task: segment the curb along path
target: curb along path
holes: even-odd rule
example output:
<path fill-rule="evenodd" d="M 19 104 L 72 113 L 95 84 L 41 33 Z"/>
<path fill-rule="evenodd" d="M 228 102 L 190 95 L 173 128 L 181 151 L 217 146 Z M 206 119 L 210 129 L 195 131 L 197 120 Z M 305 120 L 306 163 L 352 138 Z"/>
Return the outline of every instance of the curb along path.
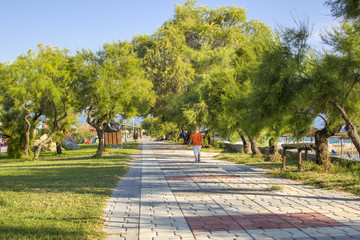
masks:
<path fill-rule="evenodd" d="M 130 170 L 114 190 L 105 210 L 106 228 L 103 230 L 109 234 L 108 239 L 211 239 L 342 239 L 360 239 L 360 199 L 346 193 L 324 190 L 302 184 L 294 181 L 267 176 L 264 170 L 248 166 L 215 160 L 212 153 L 202 153 L 201 163 L 194 163 L 192 150 L 179 145 L 145 140 L 140 144 L 142 152 L 135 156 L 136 160 L 132 162 Z M 279 185 L 284 188 L 279 191 L 269 191 L 271 185 Z"/>

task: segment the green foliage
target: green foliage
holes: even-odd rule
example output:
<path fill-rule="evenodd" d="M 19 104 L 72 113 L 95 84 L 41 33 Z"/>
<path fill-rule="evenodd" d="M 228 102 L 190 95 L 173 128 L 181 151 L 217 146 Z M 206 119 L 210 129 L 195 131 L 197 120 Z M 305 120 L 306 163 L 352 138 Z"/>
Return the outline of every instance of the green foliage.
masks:
<path fill-rule="evenodd" d="M 2 130 L 8 137 L 9 148 L 8 149 L 8 153 L 10 157 L 18 158 L 29 154 L 29 147 L 32 141 L 33 136 L 33 132 L 40 116 L 41 116 L 44 108 L 43 102 L 36 98 L 37 92 L 36 82 L 38 75 L 34 68 L 35 56 L 33 52 L 29 51 L 27 54 L 21 55 L 13 62 L 10 64 L 0 64 L 0 76 L 2 83 L 0 86 L 0 105 L 3 105 L 0 109 L 0 121 L 2 124 Z"/>
<path fill-rule="evenodd" d="M 84 143 L 84 137 L 88 138 L 92 138 L 90 137 L 93 136 L 92 131 L 91 131 L 88 129 L 78 129 L 75 131 L 71 131 L 72 137 L 76 142 L 76 143 L 81 144 L 79 143 Z"/>
<path fill-rule="evenodd" d="M 338 27 L 334 27 L 332 31 L 323 36 L 323 40 L 331 46 L 333 51 L 324 53 L 314 61 L 312 72 L 313 82 L 312 86 L 313 93 L 317 96 L 312 98 L 323 109 L 327 109 L 328 113 L 326 117 L 339 125 L 345 124 L 345 128 L 357 149 L 360 153 L 360 138 L 356 128 L 360 123 L 359 93 L 360 87 L 360 75 L 359 71 L 360 57 L 360 35 L 358 29 L 353 23 L 343 22 Z"/>
<path fill-rule="evenodd" d="M 167 139 L 176 137 L 176 133 L 177 131 L 175 130 L 176 126 L 175 124 L 167 122 L 164 123 L 157 118 L 152 117 L 148 117 L 143 120 L 141 127 L 152 137 L 160 139 L 164 137 Z"/>
<path fill-rule="evenodd" d="M 226 99 L 244 91 L 243 84 L 237 85 L 237 77 L 234 71 L 236 63 L 234 65 L 235 52 L 240 46 L 250 55 L 255 55 L 261 51 L 262 38 L 272 35 L 267 26 L 257 21 L 246 20 L 246 10 L 234 6 L 211 9 L 196 5 L 196 1 L 189 1 L 184 4 L 180 4 L 176 6 L 174 17 L 165 23 L 154 35 L 149 37 L 143 36 L 135 39 L 139 54 L 144 57 L 144 64 L 154 85 L 154 89 L 158 97 L 152 112 L 154 116 L 158 117 L 164 122 L 176 122 L 180 128 L 190 128 L 195 124 L 207 127 L 210 131 L 219 130 L 228 136 L 232 135 L 241 120 L 230 111 L 229 116 L 223 111 Z M 227 127 L 229 122 L 233 127 Z"/>
<path fill-rule="evenodd" d="M 360 125 L 360 104 L 358 94 L 360 90 L 360 78 L 358 68 L 360 61 L 360 37 L 358 29 L 359 2 L 344 0 L 329 0 L 325 3 L 331 7 L 335 17 L 343 17 L 345 21 L 321 38 L 332 47 L 332 51 L 313 53 L 307 43 L 310 33 L 308 24 L 299 21 L 297 28 L 284 28 L 281 32 L 273 33 L 268 26 L 258 21 L 247 18 L 245 9 L 234 6 L 223 6 L 212 9 L 197 5 L 196 1 L 190 0 L 185 3 L 176 5 L 173 17 L 167 21 L 152 35 L 139 35 L 130 43 L 121 41 L 104 44 L 100 51 L 83 50 L 73 56 L 68 50 L 39 45 L 37 49 L 20 56 L 12 64 L 0 64 L 0 114 L 1 130 L 9 136 L 9 155 L 20 157 L 34 138 L 32 133 L 40 118 L 50 124 L 50 137 L 60 142 L 71 125 L 76 122 L 75 115 L 81 112 L 87 114 L 89 124 L 96 128 L 100 141 L 103 134 L 103 124 L 119 117 L 128 118 L 138 115 L 146 116 L 150 113 L 152 117 L 145 119 L 143 126 L 153 137 L 173 137 L 180 129 L 192 129 L 193 125 L 199 125 L 210 134 L 216 132 L 223 138 L 237 139 L 239 134 L 251 136 L 265 135 L 275 141 L 285 133 L 298 137 L 307 135 L 315 118 L 319 115 L 324 121 L 328 132 L 344 123 L 344 111 L 355 126 Z M 100 143 L 97 155 L 101 156 L 102 147 Z M 80 143 L 84 136 L 75 136 Z M 273 155 L 271 161 L 275 161 L 279 158 Z"/>
<path fill-rule="evenodd" d="M 9 157 L 14 158 L 21 158 L 24 154 L 23 150 L 24 142 L 24 133 L 23 129 L 25 128 L 25 124 L 23 121 L 19 121 L 19 119 L 22 119 L 24 114 L 20 109 L 16 107 L 17 104 L 12 99 L 6 98 L 2 101 L 3 106 L 0 110 L 0 122 L 3 123 L 1 126 L 3 134 L 9 136 L 7 139 L 8 147 L 8 153 Z"/>
<path fill-rule="evenodd" d="M 282 157 L 281 154 L 277 153 L 273 154 L 271 154 L 263 156 L 266 158 L 263 160 L 267 161 L 272 162 L 280 162 L 282 161 Z"/>
<path fill-rule="evenodd" d="M 360 2 L 356 0 L 328 0 L 324 3 L 328 6 L 331 7 L 331 11 L 333 16 L 339 18 L 343 18 L 346 20 L 359 20 L 360 12 Z"/>
<path fill-rule="evenodd" d="M 34 83 L 36 83 L 36 97 L 38 101 L 42 101 L 48 103 L 52 108 L 49 109 L 48 118 L 53 117 L 55 113 L 53 107 L 53 103 L 58 109 L 60 115 L 65 113 L 64 105 L 70 104 L 74 97 L 74 90 L 73 85 L 77 79 L 73 74 L 74 62 L 70 56 L 69 50 L 65 49 L 53 48 L 49 46 L 38 45 L 38 48 L 36 52 L 36 57 L 34 61 L 34 70 L 38 72 L 39 75 Z"/>
<path fill-rule="evenodd" d="M 153 96 L 151 91 L 152 83 L 146 79 L 144 70 L 141 67 L 141 62 L 134 52 L 131 44 L 124 42 L 116 42 L 118 43 L 105 44 L 102 50 L 95 54 L 89 51 L 84 51 L 78 55 L 83 61 L 82 71 L 84 75 L 81 84 L 81 95 L 78 96 L 82 101 L 83 110 L 93 106 L 92 113 L 93 117 L 100 118 L 104 115 L 114 114 L 111 118 L 115 117 L 115 113 L 126 118 L 145 113 L 151 104 Z"/>
<path fill-rule="evenodd" d="M 54 136 L 53 139 L 55 143 L 59 146 L 64 147 L 66 151 L 67 150 L 65 146 L 60 143 L 65 139 L 65 134 L 71 131 L 72 126 L 75 126 L 77 123 L 77 119 L 76 115 L 77 115 L 73 108 L 69 108 L 71 109 L 68 109 L 68 114 L 69 116 L 60 123 L 59 122 L 58 130 Z M 79 143 L 83 143 L 83 141 L 81 142 L 77 142 Z"/>
<path fill-rule="evenodd" d="M 116 119 L 117 115 L 123 118 L 129 118 L 138 115 L 147 114 L 149 107 L 153 104 L 154 96 L 152 90 L 152 84 L 146 77 L 141 61 L 134 51 L 133 45 L 126 42 L 117 42 L 104 44 L 103 49 L 96 53 L 86 50 L 78 53 L 77 57 L 82 63 L 81 68 L 77 70 L 80 77 L 79 87 L 80 91 L 78 97 L 80 103 L 81 109 L 87 113 L 87 122 L 96 129 L 100 143 L 96 158 L 102 155 L 103 123 L 109 122 Z"/>
<path fill-rule="evenodd" d="M 309 86 L 307 79 L 306 58 L 308 50 L 307 40 L 309 35 L 307 27 L 303 24 L 299 24 L 298 28 L 290 29 L 284 29 L 282 33 L 277 37 L 276 41 L 269 42 L 268 47 L 261 56 L 255 69 L 250 73 L 252 78 L 253 88 L 250 97 L 250 108 L 254 109 L 250 115 L 249 121 L 257 120 L 260 124 L 255 125 L 258 129 L 262 129 L 265 135 L 276 139 L 286 133 L 291 133 L 297 136 L 301 136 L 307 133 L 316 115 L 309 106 L 304 96 L 308 90 Z"/>
<path fill-rule="evenodd" d="M 78 80 L 75 70 L 78 66 L 79 63 L 75 61 L 74 57 L 70 55 L 69 51 L 66 49 L 53 48 L 49 46 L 38 45 L 38 48 L 36 52 L 36 57 L 34 60 L 34 69 L 38 74 L 35 79 L 36 87 L 36 100 L 44 105 L 44 114 L 51 128 L 47 139 L 40 142 L 35 148 L 35 153 L 34 160 L 38 159 L 40 150 L 44 144 L 50 142 L 60 128 L 64 126 L 64 120 L 71 114 L 73 109 L 71 106 L 76 104 L 76 96 L 79 89 L 75 87 Z"/>
<path fill-rule="evenodd" d="M 317 95 L 323 100 L 331 99 L 339 103 L 345 108 L 347 113 L 353 120 L 358 122 L 360 118 L 360 113 L 358 93 L 360 89 L 360 76 L 358 71 L 360 62 L 360 34 L 353 24 L 347 23 L 342 23 L 338 28 L 334 28 L 332 32 L 329 32 L 323 36 L 323 40 L 334 48 L 334 52 L 325 52 L 318 60 L 314 68 L 313 73 Z M 327 101 L 328 107 L 333 107 L 330 103 L 330 101 Z"/>

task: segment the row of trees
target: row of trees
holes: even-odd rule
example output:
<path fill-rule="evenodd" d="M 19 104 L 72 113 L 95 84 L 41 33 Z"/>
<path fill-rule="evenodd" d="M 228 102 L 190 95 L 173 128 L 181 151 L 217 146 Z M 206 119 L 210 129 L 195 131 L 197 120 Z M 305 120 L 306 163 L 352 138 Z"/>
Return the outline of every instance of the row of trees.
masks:
<path fill-rule="evenodd" d="M 207 129 L 209 133 L 217 131 L 222 137 L 242 138 L 245 146 L 244 152 L 252 151 L 254 155 L 259 153 L 256 140 L 260 134 L 268 136 L 271 153 L 276 154 L 277 139 L 284 134 L 291 134 L 296 137 L 306 136 L 309 132 L 316 117 L 323 119 L 324 128 L 315 132 L 316 140 L 317 162 L 326 166 L 329 156 L 327 144 L 328 138 L 338 132 L 343 125 L 360 153 L 360 140 L 357 129 L 360 123 L 359 93 L 360 89 L 360 57 L 359 3 L 343 0 L 325 1 L 335 16 L 341 18 L 337 27 L 323 34 L 322 38 L 329 48 L 320 52 L 313 50 L 308 43 L 310 32 L 309 24 L 303 21 L 297 23 L 297 28 L 283 27 L 280 31 L 274 32 L 264 23 L 246 18 L 246 10 L 234 6 L 211 9 L 197 6 L 195 1 L 188 0 L 185 4 L 176 6 L 174 17 L 168 21 L 151 36 L 139 36 L 134 41 L 136 51 L 142 59 L 149 78 L 152 80 L 157 97 L 155 105 L 151 111 L 151 117 L 143 123 L 153 134 L 174 131 L 174 126 L 181 132 L 184 128 L 192 129 L 191 125 L 197 124 Z"/>
<path fill-rule="evenodd" d="M 78 121 L 76 117 L 80 114 L 86 114 L 88 123 L 96 129 L 100 143 L 95 157 L 102 156 L 104 123 L 108 123 L 119 116 L 126 118 L 147 113 L 149 108 L 153 101 L 152 83 L 148 79 L 142 67 L 142 62 L 134 51 L 133 45 L 125 42 L 106 43 L 98 53 L 86 49 L 73 54 L 67 50 L 39 45 L 35 52 L 31 50 L 20 56 L 13 63 L 0 63 L 0 128 L 2 135 L 6 136 L 9 144 L 8 153 L 11 157 L 18 158 L 24 156 L 38 160 L 41 148 L 55 137 L 56 141 L 60 142 L 59 138 L 60 134 Z M 46 121 L 50 126 L 48 137 L 43 139 L 33 146 L 34 134 L 34 129 L 38 126 L 40 121 Z M 30 150 L 32 145 L 34 150 Z"/>
<path fill-rule="evenodd" d="M 197 124 L 207 129 L 209 134 L 217 132 L 223 137 L 242 138 L 245 147 L 243 151 L 258 154 L 257 139 L 260 134 L 268 136 L 271 153 L 276 154 L 277 139 L 285 133 L 300 137 L 308 133 L 315 118 L 323 118 L 324 128 L 316 132 L 317 162 L 326 165 L 328 159 L 327 140 L 345 124 L 348 134 L 360 152 L 360 141 L 357 129 L 360 120 L 359 95 L 359 55 L 360 51 L 359 20 L 359 4 L 345 0 L 330 0 L 325 2 L 332 10 L 334 16 L 341 18 L 338 26 L 323 35 L 323 41 L 330 46 L 330 50 L 317 52 L 308 45 L 310 33 L 308 25 L 300 21 L 297 28 L 284 28 L 277 32 L 272 31 L 266 24 L 246 17 L 246 10 L 235 6 L 212 9 L 196 5 L 196 0 L 189 0 L 184 4 L 176 5 L 174 17 L 166 22 L 152 35 L 139 35 L 130 42 L 106 43 L 100 51 L 83 50 L 73 54 L 66 50 L 39 45 L 36 50 L 20 56 L 13 62 L 0 64 L 0 129 L 8 138 L 10 156 L 31 158 L 30 148 L 33 144 L 33 131 L 40 120 L 46 120 L 52 127 L 48 137 L 34 146 L 34 159 L 38 158 L 41 147 L 55 137 L 57 143 L 62 131 L 75 122 L 77 114 L 86 114 L 88 123 L 96 129 L 100 142 L 96 157 L 102 155 L 104 125 L 119 116 L 126 117 L 150 113 L 150 117 L 142 124 L 153 134 L 174 134 L 185 129 L 192 130 L 192 125 Z"/>

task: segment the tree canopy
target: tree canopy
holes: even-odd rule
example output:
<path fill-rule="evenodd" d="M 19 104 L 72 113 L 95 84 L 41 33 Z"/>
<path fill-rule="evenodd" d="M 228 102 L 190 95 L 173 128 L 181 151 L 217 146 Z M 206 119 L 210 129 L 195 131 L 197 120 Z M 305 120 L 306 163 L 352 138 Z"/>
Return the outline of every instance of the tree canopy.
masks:
<path fill-rule="evenodd" d="M 359 32 L 359 2 L 348 0 L 328 0 L 324 3 L 329 6 L 334 17 L 341 18 L 338 26 L 322 35 L 322 41 L 331 47 L 321 52 L 311 48 L 307 41 L 311 33 L 308 23 L 299 21 L 296 28 L 284 28 L 276 32 L 260 21 L 247 18 L 246 9 L 235 6 L 222 6 L 212 9 L 199 5 L 193 0 L 176 5 L 173 17 L 167 21 L 151 35 L 137 35 L 131 42 L 121 41 L 107 43 L 97 52 L 84 49 L 75 53 L 55 47 L 39 45 L 37 49 L 21 55 L 12 63 L 0 63 L 0 129 L 10 140 L 9 154 L 15 157 L 24 156 L 28 158 L 32 155 L 37 159 L 41 148 L 55 136 L 58 142 L 62 135 L 60 132 L 74 122 L 73 118 L 77 113 L 86 115 L 88 123 L 96 129 L 100 141 L 95 158 L 102 155 L 104 125 L 118 118 L 146 117 L 142 125 L 152 134 L 159 137 L 172 137 L 187 130 L 191 131 L 193 125 L 200 125 L 208 136 L 218 134 L 223 138 L 242 139 L 245 146 L 251 144 L 253 154 L 259 153 L 256 139 L 261 135 L 267 135 L 272 153 L 276 153 L 277 140 L 286 133 L 298 138 L 308 134 L 315 118 L 322 118 L 325 127 L 316 131 L 317 155 L 318 163 L 325 165 L 328 159 L 327 140 L 343 126 L 360 152 L 360 139 L 358 132 L 360 121 L 359 85 L 360 81 L 359 68 L 360 37 Z M 30 151 L 34 138 L 33 133 L 40 119 L 49 123 L 50 129 L 49 136 L 35 145 L 34 153 Z"/>
<path fill-rule="evenodd" d="M 128 118 L 143 114 L 146 114 L 153 101 L 152 83 L 145 77 L 145 72 L 141 67 L 141 61 L 133 51 L 133 46 L 126 42 L 116 42 L 104 45 L 102 50 L 96 53 L 86 50 L 79 53 L 83 63 L 80 71 L 83 75 L 79 84 L 80 94 L 77 99 L 81 99 L 82 105 L 82 110 L 87 113 L 87 122 L 97 130 L 99 141 L 100 142 L 96 156 L 100 157 L 102 153 L 104 128 L 103 124 L 115 120 L 116 116 L 120 116 L 124 118 Z"/>

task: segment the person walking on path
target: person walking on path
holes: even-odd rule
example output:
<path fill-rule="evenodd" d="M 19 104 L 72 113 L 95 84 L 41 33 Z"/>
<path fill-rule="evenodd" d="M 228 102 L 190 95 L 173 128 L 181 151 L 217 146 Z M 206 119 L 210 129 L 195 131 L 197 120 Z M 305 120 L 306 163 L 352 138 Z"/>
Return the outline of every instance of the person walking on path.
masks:
<path fill-rule="evenodd" d="M 189 147 L 192 143 L 193 145 L 193 149 L 195 158 L 195 162 L 200 162 L 200 154 L 201 148 L 204 144 L 203 143 L 203 136 L 200 132 L 200 130 L 199 126 L 195 125 L 194 130 L 196 132 L 190 135 Z"/>

